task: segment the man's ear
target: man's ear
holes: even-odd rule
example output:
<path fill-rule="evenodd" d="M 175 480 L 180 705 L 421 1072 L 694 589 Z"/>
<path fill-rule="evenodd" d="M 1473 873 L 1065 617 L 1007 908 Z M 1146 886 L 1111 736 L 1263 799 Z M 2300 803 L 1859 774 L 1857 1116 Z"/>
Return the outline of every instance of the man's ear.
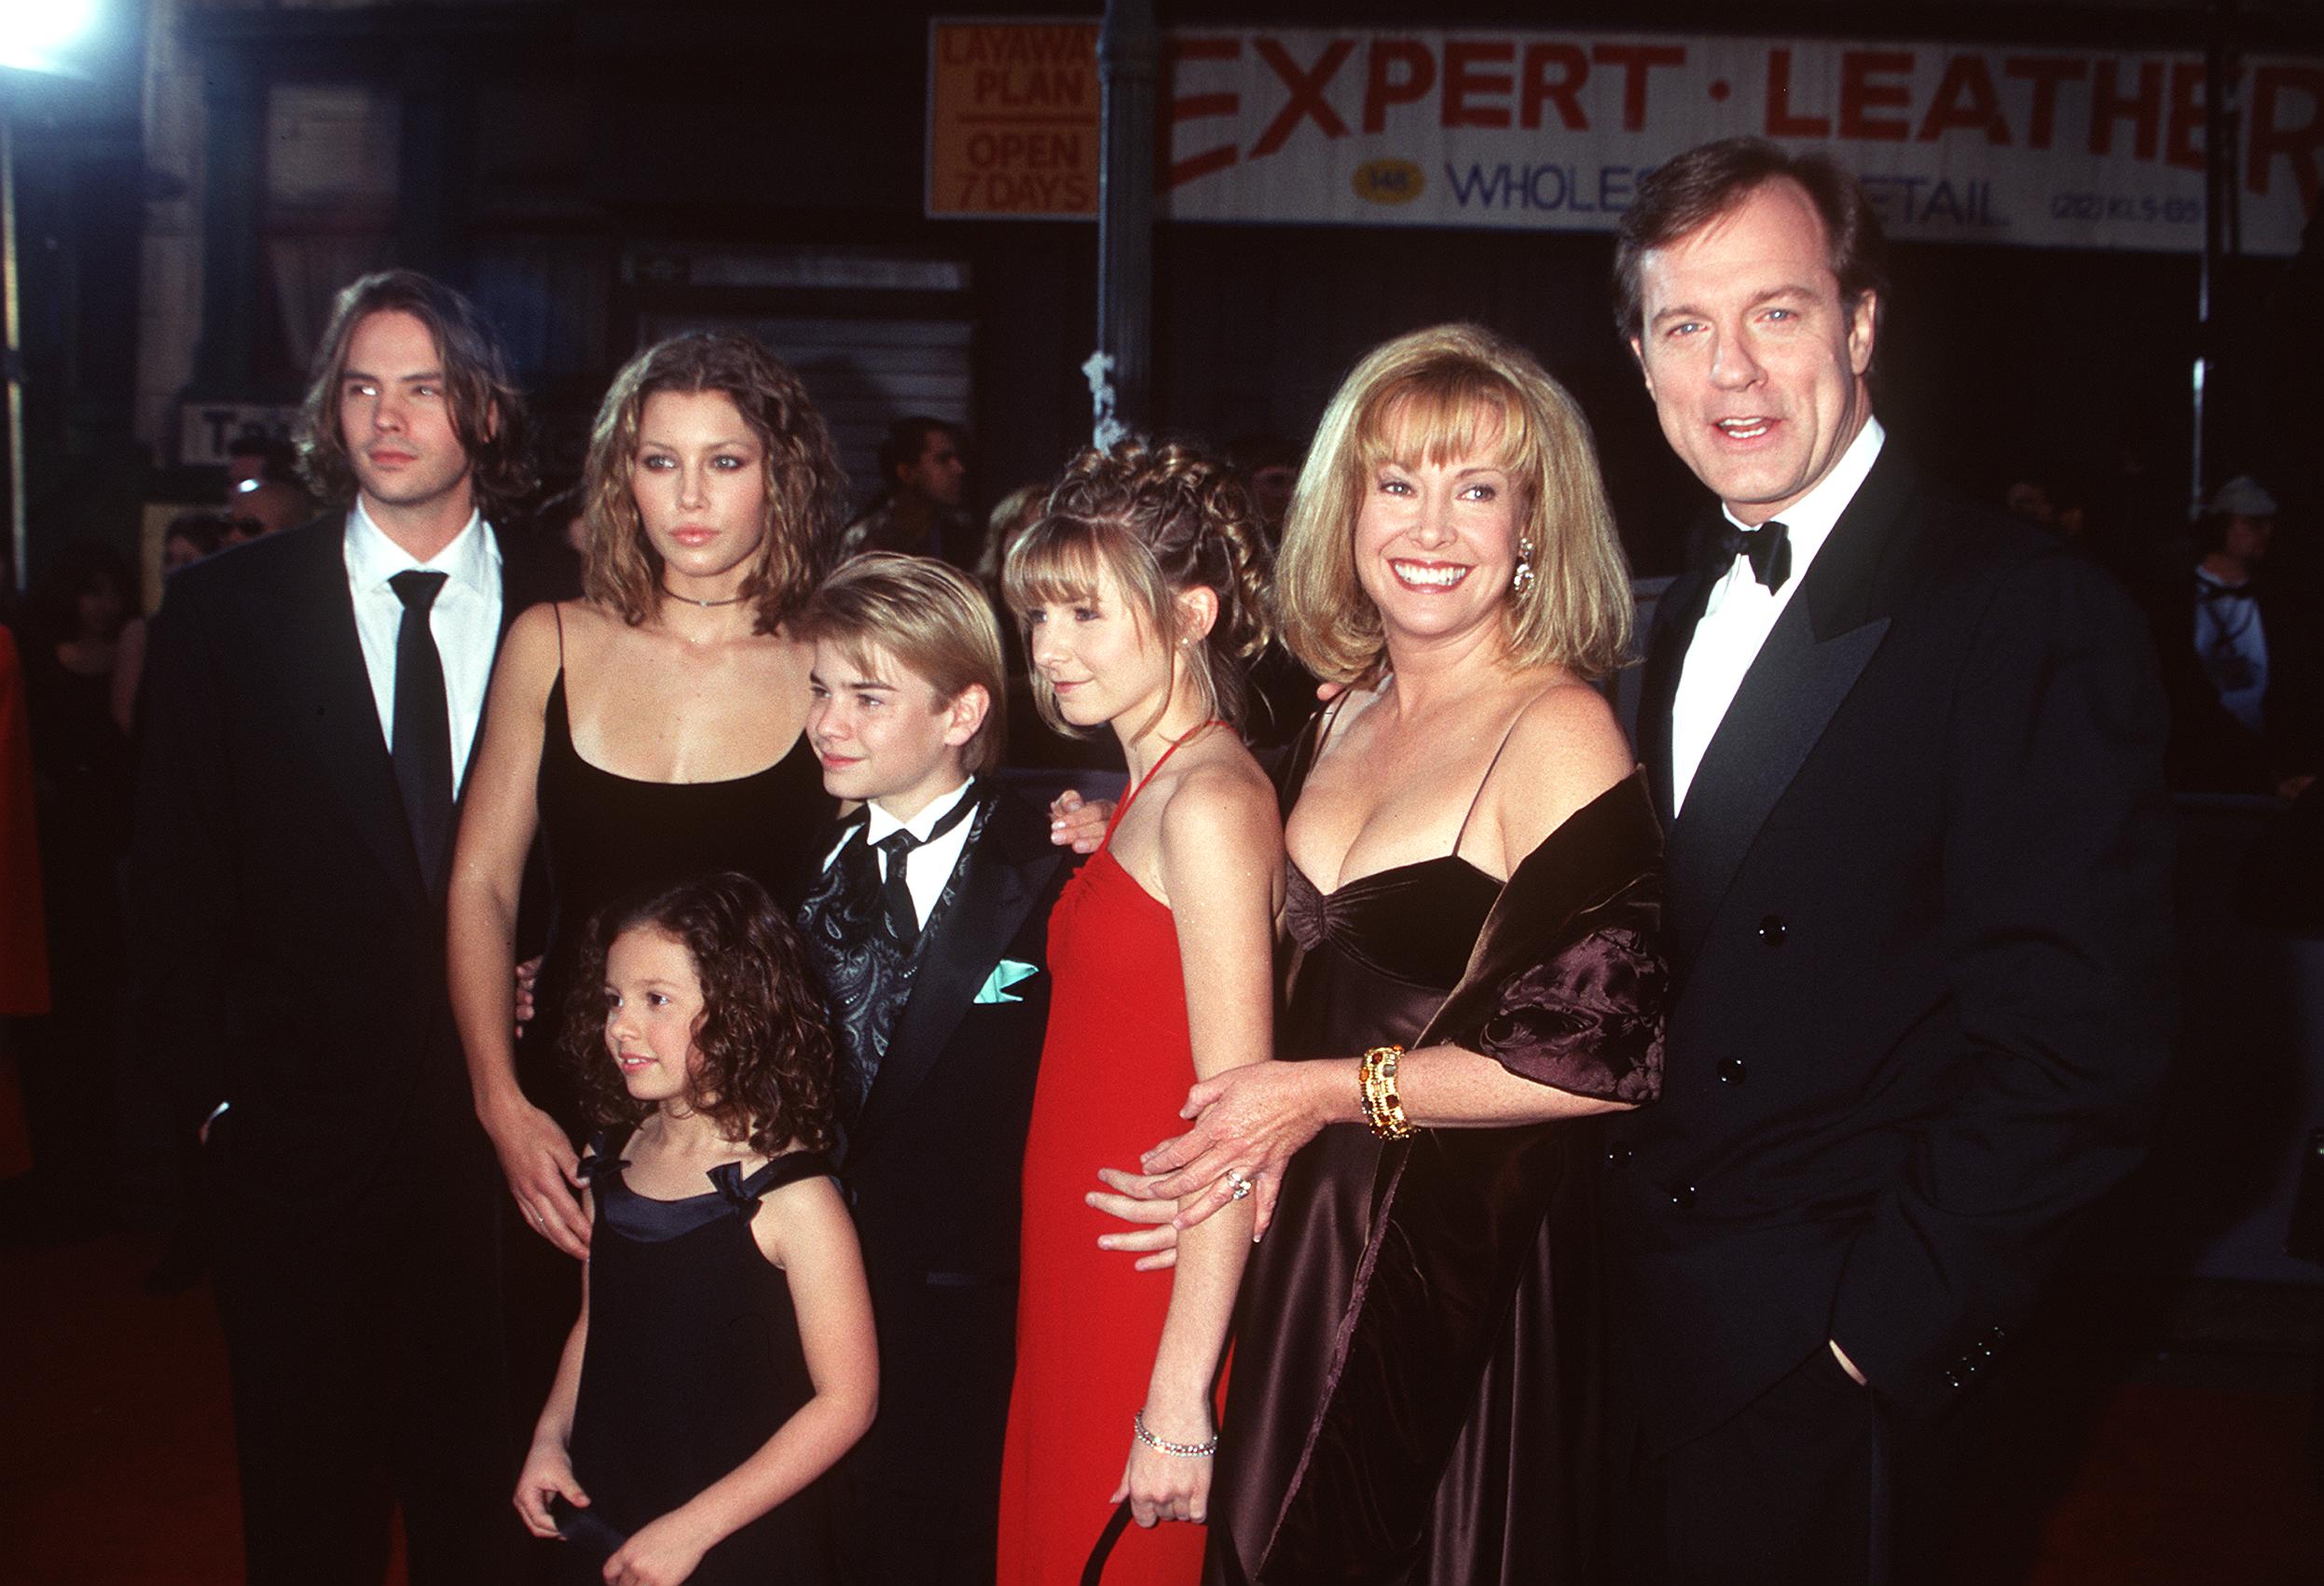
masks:
<path fill-rule="evenodd" d="M 974 738 L 985 721 L 992 704 L 992 696 L 983 683 L 970 683 L 953 697 L 947 708 L 950 717 L 942 740 L 949 747 L 963 747 Z"/>
<path fill-rule="evenodd" d="M 1877 336 L 1879 298 L 1877 291 L 1867 290 L 1859 295 L 1851 310 L 1850 318 L 1849 345 L 1851 368 L 1858 377 L 1865 375 L 1872 365 Z"/>
<path fill-rule="evenodd" d="M 501 417 L 497 401 L 488 400 L 483 416 L 482 430 L 487 440 L 496 439 L 499 432 Z"/>
<path fill-rule="evenodd" d="M 1651 398 L 1654 388 L 1652 377 L 1643 355 L 1643 339 L 1640 336 L 1633 335 L 1627 338 L 1627 344 L 1638 366 L 1643 382 Z"/>

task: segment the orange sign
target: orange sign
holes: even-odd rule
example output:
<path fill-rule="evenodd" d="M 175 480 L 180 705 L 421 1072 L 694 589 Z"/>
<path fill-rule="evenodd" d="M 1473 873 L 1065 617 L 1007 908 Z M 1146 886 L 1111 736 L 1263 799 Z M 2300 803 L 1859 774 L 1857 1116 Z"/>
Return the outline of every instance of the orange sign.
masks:
<path fill-rule="evenodd" d="M 1100 172 L 1101 96 L 1094 23 L 935 21 L 930 23 L 927 215 L 936 218 L 1071 218 L 1095 215 Z"/>

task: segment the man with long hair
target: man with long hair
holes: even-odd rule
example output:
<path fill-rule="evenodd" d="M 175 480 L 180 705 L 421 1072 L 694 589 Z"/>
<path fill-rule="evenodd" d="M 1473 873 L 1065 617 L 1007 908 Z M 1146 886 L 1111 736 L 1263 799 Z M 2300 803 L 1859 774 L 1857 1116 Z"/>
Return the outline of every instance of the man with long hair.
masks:
<path fill-rule="evenodd" d="M 153 626 L 132 864 L 140 1033 L 186 1134 L 199 1136 L 231 1373 L 249 1579 L 299 1584 L 378 1578 L 400 1504 L 414 1583 L 510 1579 L 520 1536 L 504 1496 L 513 1458 L 502 1376 L 494 1158 L 473 1112 L 442 974 L 444 890 L 458 801 L 496 652 L 508 619 L 542 594 L 488 521 L 528 490 L 522 402 L 489 328 L 466 298 L 425 276 L 396 270 L 363 278 L 341 293 L 316 359 L 296 436 L 302 466 L 327 515 L 181 572 Z"/>

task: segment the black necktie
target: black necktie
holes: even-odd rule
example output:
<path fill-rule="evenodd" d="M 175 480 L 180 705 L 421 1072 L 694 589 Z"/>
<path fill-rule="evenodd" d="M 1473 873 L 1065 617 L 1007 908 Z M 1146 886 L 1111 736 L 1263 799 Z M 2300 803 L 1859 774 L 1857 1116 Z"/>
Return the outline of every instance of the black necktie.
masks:
<path fill-rule="evenodd" d="M 430 610 L 448 577 L 444 573 L 407 569 L 389 581 L 405 608 L 397 634 L 392 717 L 392 758 L 416 853 L 431 895 L 440 892 L 452 821 L 453 782 L 451 738 L 443 665 L 430 626 Z"/>
<path fill-rule="evenodd" d="M 1755 578 L 1771 592 L 1779 591 L 1791 576 L 1792 562 L 1787 526 L 1772 518 L 1754 530 L 1727 524 L 1722 541 L 1724 559 L 1729 561 L 1739 553 L 1749 559 Z"/>
<path fill-rule="evenodd" d="M 964 793 L 952 807 L 933 826 L 925 839 L 914 836 L 908 829 L 900 828 L 874 845 L 887 857 L 882 894 L 886 917 L 894 940 L 908 953 L 916 945 L 920 931 L 917 913 L 908 887 L 906 859 L 910 852 L 926 842 L 933 842 L 954 828 L 971 812 L 977 801 L 973 789 Z"/>

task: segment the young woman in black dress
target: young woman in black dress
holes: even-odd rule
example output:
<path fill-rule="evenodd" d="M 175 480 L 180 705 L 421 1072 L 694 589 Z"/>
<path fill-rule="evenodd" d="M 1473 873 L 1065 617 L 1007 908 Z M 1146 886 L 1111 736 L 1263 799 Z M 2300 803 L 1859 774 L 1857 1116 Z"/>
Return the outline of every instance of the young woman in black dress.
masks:
<path fill-rule="evenodd" d="M 870 1301 L 853 1226 L 822 1151 L 831 1143 L 833 1054 L 806 954 L 764 889 L 745 876 L 727 874 L 683 884 L 635 907 L 605 912 L 590 923 L 564 1041 L 598 1133 L 582 1163 L 595 1227 L 584 1297 L 517 1485 L 516 1506 L 535 1536 L 566 1538 L 557 1579 L 626 1586 L 809 1586 L 831 1579 L 818 1479 L 864 1434 L 874 1412 L 878 1373 Z"/>
<path fill-rule="evenodd" d="M 534 607 L 515 620 L 498 662 L 482 740 L 469 781 L 449 895 L 449 981 L 478 1110 L 525 1221 L 570 1257 L 585 1255 L 590 1230 L 577 1200 L 574 1107 L 552 1058 L 577 958 L 577 926 L 603 906 L 691 876 L 729 869 L 754 876 L 787 908 L 799 901 L 816 840 L 833 809 L 804 737 L 810 653 L 785 628 L 810 592 L 839 516 L 844 482 L 826 427 L 793 372 L 742 336 L 690 334 L 648 348 L 618 375 L 598 414 L 586 467 L 584 600 Z M 537 831 L 545 837 L 554 912 L 533 1020 L 520 1052 L 512 1035 L 516 916 L 527 854 Z"/>

